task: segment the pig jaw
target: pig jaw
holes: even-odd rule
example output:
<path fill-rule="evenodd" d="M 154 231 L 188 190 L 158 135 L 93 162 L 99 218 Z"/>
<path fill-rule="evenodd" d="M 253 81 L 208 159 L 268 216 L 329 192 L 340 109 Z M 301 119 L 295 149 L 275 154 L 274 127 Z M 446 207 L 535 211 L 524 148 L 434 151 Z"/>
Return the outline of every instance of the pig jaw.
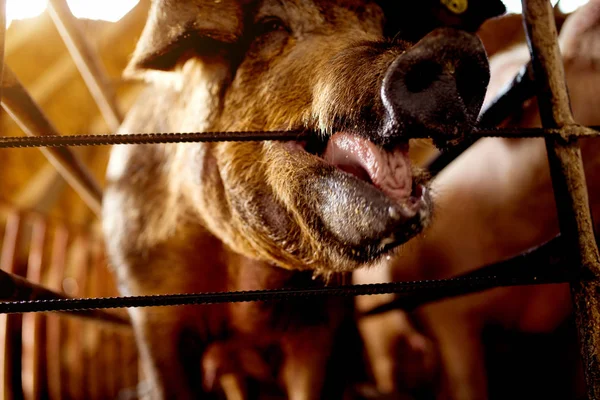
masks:
<path fill-rule="evenodd" d="M 387 255 L 397 247 L 420 233 L 429 223 L 431 212 L 431 203 L 429 192 L 424 188 L 419 199 L 408 198 L 405 203 L 399 203 L 372 185 L 336 168 L 324 171 L 327 176 L 323 176 L 311 183 L 311 187 L 320 202 L 315 210 L 319 217 L 322 226 L 320 230 L 320 241 L 330 244 L 329 251 L 339 253 L 337 258 L 343 260 L 339 265 L 330 267 L 342 270 L 352 270 L 375 262 Z"/>
<path fill-rule="evenodd" d="M 294 190 L 296 197 L 294 203 L 304 205 L 296 208 L 303 220 L 309 222 L 314 242 L 320 243 L 327 262 L 317 262 L 319 270 L 349 271 L 376 262 L 397 247 L 420 233 L 428 224 L 431 216 L 432 204 L 425 176 L 411 166 L 408 156 L 408 144 L 401 141 L 391 148 L 384 148 L 375 144 L 361 135 L 346 131 L 341 131 L 332 135 L 325 144 L 305 143 L 287 143 L 282 145 L 284 152 L 289 153 L 282 160 L 290 161 L 304 171 L 297 179 L 301 182 L 298 190 Z"/>

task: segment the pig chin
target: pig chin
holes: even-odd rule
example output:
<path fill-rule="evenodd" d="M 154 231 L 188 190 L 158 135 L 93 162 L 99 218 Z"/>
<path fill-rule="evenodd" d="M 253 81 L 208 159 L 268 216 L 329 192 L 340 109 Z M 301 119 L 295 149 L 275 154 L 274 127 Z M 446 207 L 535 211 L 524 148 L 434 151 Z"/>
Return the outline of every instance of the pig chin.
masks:
<path fill-rule="evenodd" d="M 384 149 L 364 138 L 347 132 L 338 132 L 329 138 L 325 150 L 312 155 L 319 160 L 320 170 L 309 184 L 311 192 L 317 195 L 313 211 L 319 216 L 325 241 L 333 242 L 334 247 L 346 258 L 362 264 L 374 261 L 421 232 L 428 222 L 431 214 L 431 200 L 423 177 L 413 171 L 408 155 L 408 143 L 400 144 L 390 149 Z"/>

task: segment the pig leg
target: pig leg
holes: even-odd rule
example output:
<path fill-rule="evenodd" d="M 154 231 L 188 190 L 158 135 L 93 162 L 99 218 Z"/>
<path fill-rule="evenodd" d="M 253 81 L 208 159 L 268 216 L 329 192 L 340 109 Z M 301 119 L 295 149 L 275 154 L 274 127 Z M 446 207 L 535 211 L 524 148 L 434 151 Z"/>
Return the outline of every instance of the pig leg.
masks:
<path fill-rule="evenodd" d="M 389 320 L 398 318 L 396 311 L 393 314 L 389 313 L 382 315 L 364 318 L 359 321 L 358 326 L 365 345 L 365 349 L 368 356 L 371 367 L 372 374 L 378 391 L 382 393 L 392 393 L 397 392 L 396 375 L 396 365 L 397 361 L 394 346 L 397 339 L 396 335 L 400 335 L 397 330 L 387 329 L 388 324 L 396 325 L 395 321 Z M 387 337 L 390 332 L 394 334 L 393 338 Z"/>
<path fill-rule="evenodd" d="M 179 340 L 182 330 L 180 321 L 174 320 L 173 315 L 173 309 L 168 310 L 152 310 L 151 312 L 136 310 L 132 313 L 132 320 L 137 338 L 140 355 L 145 373 L 151 385 L 150 395 L 146 398 L 150 400 L 175 399 L 190 399 L 194 398 L 186 381 L 186 373 L 184 365 L 178 357 L 180 353 Z"/>
<path fill-rule="evenodd" d="M 431 341 L 416 330 L 412 325 L 405 311 L 395 310 L 380 315 L 365 317 L 359 321 L 359 330 L 363 339 L 374 379 L 378 390 L 382 393 L 398 393 L 399 391 L 415 389 L 424 384 L 428 384 L 433 381 L 436 367 L 436 355 Z"/>
<path fill-rule="evenodd" d="M 281 377 L 289 400 L 317 400 L 321 398 L 321 392 L 323 387 L 327 364 L 330 354 L 332 343 L 331 333 L 330 329 L 320 329 L 316 328 L 308 332 L 304 332 L 283 339 L 282 347 L 284 351 L 285 360 L 282 366 Z"/>
<path fill-rule="evenodd" d="M 246 400 L 248 397 L 246 388 L 243 379 L 239 375 L 233 374 L 227 374 L 220 377 L 220 384 L 223 391 L 227 400 Z"/>
<path fill-rule="evenodd" d="M 455 308 L 465 303 L 464 299 L 459 298 L 425 307 L 419 311 L 422 323 L 437 344 L 442 372 L 440 393 L 437 399 L 444 400 L 482 400 L 487 399 L 487 382 L 484 358 L 484 350 L 481 338 L 482 326 L 477 322 L 482 319 L 466 313 L 456 313 Z"/>
<path fill-rule="evenodd" d="M 213 392 L 216 382 L 224 393 L 227 400 L 243 400 L 248 398 L 248 391 L 246 378 L 253 378 L 260 382 L 268 381 L 272 378 L 270 365 L 263 360 L 260 353 L 255 349 L 246 346 L 243 339 L 239 337 L 229 341 L 216 342 L 209 345 L 202 357 L 202 372 L 204 380 L 204 387 L 207 392 Z"/>
<path fill-rule="evenodd" d="M 358 328 L 364 343 L 374 381 L 379 392 L 384 393 L 397 393 L 404 389 L 414 389 L 423 384 L 427 384 L 433 381 L 437 365 L 436 353 L 432 342 L 414 327 L 407 313 L 401 310 L 393 310 L 380 315 L 376 315 L 360 318 L 358 322 Z M 389 266 L 384 265 L 377 268 L 357 270 L 353 274 L 353 284 L 369 284 L 382 283 L 391 281 Z M 364 313 L 390 301 L 394 299 L 394 295 L 358 296 L 355 301 L 356 310 L 360 313 Z"/>

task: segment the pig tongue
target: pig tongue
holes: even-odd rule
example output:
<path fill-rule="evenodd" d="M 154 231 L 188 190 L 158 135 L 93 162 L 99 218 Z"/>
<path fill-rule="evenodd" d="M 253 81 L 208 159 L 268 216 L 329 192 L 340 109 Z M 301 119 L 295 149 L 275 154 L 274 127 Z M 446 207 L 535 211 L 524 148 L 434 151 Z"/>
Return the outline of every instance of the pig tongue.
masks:
<path fill-rule="evenodd" d="M 412 189 L 412 176 L 406 146 L 396 148 L 391 151 L 386 151 L 367 140 L 357 136 L 341 132 L 333 135 L 329 141 L 323 157 L 325 161 L 364 180 L 369 180 L 389 197 L 397 201 L 403 201 L 410 197 Z"/>

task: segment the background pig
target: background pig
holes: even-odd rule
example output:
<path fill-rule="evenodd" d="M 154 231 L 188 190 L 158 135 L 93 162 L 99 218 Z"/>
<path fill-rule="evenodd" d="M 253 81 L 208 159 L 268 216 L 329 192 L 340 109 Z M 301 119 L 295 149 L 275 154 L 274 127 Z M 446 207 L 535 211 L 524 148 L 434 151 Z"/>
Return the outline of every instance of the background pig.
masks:
<path fill-rule="evenodd" d="M 489 78 L 487 58 L 479 40 L 471 34 L 448 28 L 435 30 L 414 45 L 386 34 L 395 14 L 365 0 L 310 1 L 156 0 L 127 73 L 148 80 L 152 85 L 129 114 L 121 132 L 303 129 L 314 134 L 305 142 L 222 143 L 126 147 L 114 149 L 108 171 L 109 186 L 104 201 L 104 226 L 110 255 L 124 295 L 140 295 L 313 286 L 342 279 L 344 272 L 375 263 L 422 230 L 430 221 L 431 207 L 425 179 L 409 165 L 407 134 L 415 130 L 454 131 L 470 128 L 477 117 Z M 145 369 L 154 389 L 152 397 L 186 399 L 221 389 L 229 399 L 257 397 L 255 382 L 260 382 L 259 393 L 278 389 L 294 400 L 336 398 L 336 393 L 321 394 L 334 342 L 341 343 L 345 335 L 333 340 L 350 304 L 336 298 L 297 302 L 131 310 L 131 314 Z M 345 378 L 353 371 L 344 363 Z"/>
<path fill-rule="evenodd" d="M 513 256 L 553 238 L 559 232 L 544 139 L 482 139 L 438 176 L 432 184 L 432 191 L 438 210 L 431 226 L 422 236 L 408 243 L 389 269 L 376 272 L 390 280 L 406 280 L 448 278 Z M 508 330 L 530 333 L 553 332 L 564 326 L 572 310 L 568 285 L 547 285 L 535 287 L 502 288 L 428 305 L 417 311 L 417 318 L 439 352 L 441 380 L 440 399 L 488 399 L 487 375 L 485 366 L 483 332 L 486 327 L 498 326 Z M 600 2 L 592 1 L 566 20 L 560 35 L 560 41 L 575 121 L 585 125 L 599 125 L 597 90 L 600 86 L 600 76 L 597 71 L 600 11 Z M 530 59 L 527 48 L 522 44 L 492 58 L 490 62 L 492 75 L 488 100 Z M 384 324 L 365 320 L 362 327 L 363 338 L 375 349 L 389 347 L 398 342 L 424 340 L 413 330 Z M 600 213 L 599 142 L 593 139 L 581 140 L 592 211 L 597 222 Z M 531 127 L 540 125 L 536 100 L 531 100 L 505 125 Z M 577 347 L 572 333 L 569 340 L 546 350 L 548 360 L 560 358 L 560 351 L 568 349 L 576 355 Z M 576 398 L 576 392 L 572 385 L 569 394 L 559 394 L 556 389 L 569 387 L 569 383 L 559 384 L 546 375 L 543 385 L 554 389 L 551 397 Z M 529 398 L 531 394 L 509 381 L 503 381 L 500 386 L 513 388 L 510 398 Z M 576 368 L 578 360 L 571 358 L 566 365 L 554 364 L 561 368 L 563 383 Z M 371 308 L 377 299 L 358 299 L 359 307 Z M 355 273 L 355 280 L 359 283 L 371 278 L 365 273 Z M 507 369 L 518 369 L 523 362 L 518 359 Z M 380 380 L 390 379 L 390 370 L 381 372 Z M 421 365 L 431 355 L 421 350 Z M 530 370 L 524 380 L 529 383 L 535 374 Z M 542 396 L 540 386 L 531 389 L 538 396 Z M 531 352 L 532 348 L 520 347 L 523 352 Z M 401 356 L 396 356 L 396 362 L 403 363 Z M 375 350 L 374 356 L 385 357 Z M 529 354 L 522 354 L 521 360 L 525 360 Z"/>

